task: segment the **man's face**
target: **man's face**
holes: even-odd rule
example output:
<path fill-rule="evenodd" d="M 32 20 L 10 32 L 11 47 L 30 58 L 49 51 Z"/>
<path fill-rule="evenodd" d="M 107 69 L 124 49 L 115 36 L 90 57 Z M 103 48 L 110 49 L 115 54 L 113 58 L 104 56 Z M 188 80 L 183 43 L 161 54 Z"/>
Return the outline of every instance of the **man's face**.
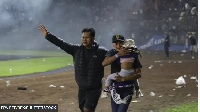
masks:
<path fill-rule="evenodd" d="M 114 47 L 116 51 L 118 51 L 123 47 L 121 46 L 125 43 L 123 42 L 115 42 L 117 43 L 113 43 L 113 47 Z"/>
<path fill-rule="evenodd" d="M 87 48 L 91 48 L 92 47 L 92 43 L 93 43 L 95 38 L 93 38 L 91 37 L 90 32 L 83 32 L 82 35 L 82 42 L 83 46 L 85 46 Z"/>

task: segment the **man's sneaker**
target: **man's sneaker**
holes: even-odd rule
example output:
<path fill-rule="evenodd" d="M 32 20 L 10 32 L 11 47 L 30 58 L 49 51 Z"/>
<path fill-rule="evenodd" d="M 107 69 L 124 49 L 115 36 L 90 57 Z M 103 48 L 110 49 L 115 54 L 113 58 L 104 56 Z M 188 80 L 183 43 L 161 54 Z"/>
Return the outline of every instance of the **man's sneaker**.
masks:
<path fill-rule="evenodd" d="M 109 93 L 111 91 L 108 89 L 104 89 L 103 92 L 105 92 Z"/>
<path fill-rule="evenodd" d="M 101 96 L 101 98 L 107 98 L 108 96 L 108 92 L 106 92 L 102 91 Z"/>
<path fill-rule="evenodd" d="M 138 90 L 136 90 L 136 98 L 143 97 L 144 96 L 140 89 Z"/>
<path fill-rule="evenodd" d="M 104 89 L 101 94 L 101 98 L 107 98 L 110 92 L 109 89 Z"/>

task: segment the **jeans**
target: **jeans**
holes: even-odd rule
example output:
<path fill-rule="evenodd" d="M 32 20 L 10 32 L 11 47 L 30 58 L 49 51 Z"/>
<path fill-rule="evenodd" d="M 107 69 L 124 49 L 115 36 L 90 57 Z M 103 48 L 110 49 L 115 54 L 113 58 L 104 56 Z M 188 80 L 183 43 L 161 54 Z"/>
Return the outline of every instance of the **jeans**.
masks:
<path fill-rule="evenodd" d="M 113 100 L 111 96 L 111 102 L 112 112 L 127 112 L 128 108 L 129 105 L 132 99 L 132 97 L 130 97 L 130 98 L 127 102 L 127 104 L 116 104 Z M 117 89 L 118 94 L 120 94 L 120 97 L 123 98 L 129 95 L 133 95 L 134 87 L 134 86 L 130 87 L 118 88 Z"/>

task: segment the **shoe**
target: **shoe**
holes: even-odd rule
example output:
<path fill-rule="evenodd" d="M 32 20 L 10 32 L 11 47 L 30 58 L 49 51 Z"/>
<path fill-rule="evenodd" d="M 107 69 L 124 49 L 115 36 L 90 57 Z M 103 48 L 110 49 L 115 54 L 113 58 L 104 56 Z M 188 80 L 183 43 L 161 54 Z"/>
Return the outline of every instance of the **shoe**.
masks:
<path fill-rule="evenodd" d="M 136 98 L 143 97 L 144 96 L 140 89 L 138 90 L 136 90 Z"/>
<path fill-rule="evenodd" d="M 103 92 L 111 93 L 110 92 L 110 90 L 108 89 L 104 89 Z"/>
<path fill-rule="evenodd" d="M 108 92 L 106 92 L 102 91 L 101 96 L 101 98 L 107 98 L 108 96 Z"/>

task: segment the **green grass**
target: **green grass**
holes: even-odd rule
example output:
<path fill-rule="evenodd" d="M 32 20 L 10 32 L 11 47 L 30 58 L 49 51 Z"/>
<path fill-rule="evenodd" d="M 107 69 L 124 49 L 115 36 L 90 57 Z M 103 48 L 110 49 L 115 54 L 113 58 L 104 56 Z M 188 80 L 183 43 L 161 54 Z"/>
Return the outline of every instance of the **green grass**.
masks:
<path fill-rule="evenodd" d="M 198 102 L 194 102 L 194 103 L 185 104 L 181 106 L 174 108 L 167 109 L 167 110 L 163 112 L 198 112 Z"/>
<path fill-rule="evenodd" d="M 68 54 L 63 51 L 57 52 L 59 51 L 55 52 L 57 51 L 39 51 L 25 50 L 0 50 L 0 55 L 23 55 L 38 56 L 69 56 L 69 54 Z"/>
<path fill-rule="evenodd" d="M 60 68 L 67 67 L 68 65 L 73 63 L 72 57 L 70 56 L 66 56 L 68 57 L 60 57 L 42 58 L 30 59 L 14 60 L 4 61 L 0 61 L 0 77 L 7 76 L 21 75 L 35 73 L 48 71 L 53 70 Z M 12 69 L 12 73 L 11 74 L 10 69 Z"/>

